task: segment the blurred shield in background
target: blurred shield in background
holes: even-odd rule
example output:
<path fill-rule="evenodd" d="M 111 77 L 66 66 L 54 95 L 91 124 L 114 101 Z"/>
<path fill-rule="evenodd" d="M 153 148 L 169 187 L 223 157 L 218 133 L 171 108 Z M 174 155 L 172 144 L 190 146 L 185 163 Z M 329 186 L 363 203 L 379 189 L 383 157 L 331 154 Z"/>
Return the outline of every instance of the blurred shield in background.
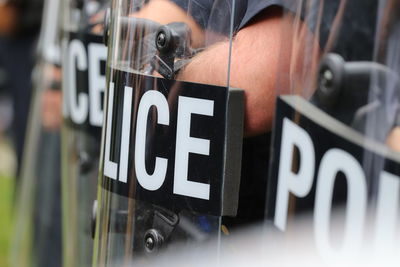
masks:
<path fill-rule="evenodd" d="M 105 67 L 107 54 L 107 49 L 103 42 L 103 26 L 105 11 L 108 7 L 110 1 L 64 1 L 64 17 L 62 26 L 63 76 L 63 109 L 62 154 L 63 236 L 63 266 L 92 266 L 93 231 L 93 212 L 97 189 L 98 166 L 100 151 L 101 128 L 103 120 L 103 104 L 106 79 Z"/>

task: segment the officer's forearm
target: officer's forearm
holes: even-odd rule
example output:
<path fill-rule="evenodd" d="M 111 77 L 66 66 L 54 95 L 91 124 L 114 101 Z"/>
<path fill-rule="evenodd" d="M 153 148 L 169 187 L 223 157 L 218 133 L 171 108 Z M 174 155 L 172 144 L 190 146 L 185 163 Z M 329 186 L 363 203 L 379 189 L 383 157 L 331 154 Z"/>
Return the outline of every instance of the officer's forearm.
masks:
<path fill-rule="evenodd" d="M 311 70 L 304 70 L 302 65 L 293 64 L 293 62 L 303 62 L 303 53 L 292 55 L 292 51 L 300 51 L 304 43 L 293 42 L 294 34 L 293 19 L 288 16 L 282 17 L 280 8 L 271 8 L 258 16 L 250 25 L 240 30 L 234 39 L 232 45 L 230 81 L 230 86 L 245 89 L 245 135 L 250 136 L 260 134 L 271 130 L 276 97 L 277 93 L 290 93 L 289 71 L 296 71 L 303 74 Z M 214 45 L 194 58 L 179 75 L 178 79 L 195 82 L 227 86 L 229 42 L 223 42 Z M 309 56 L 316 60 L 319 49 L 317 49 L 315 54 Z M 279 76 L 279 89 L 275 86 Z M 293 60 L 292 56 L 296 56 L 298 60 Z M 302 24 L 300 29 L 307 29 Z M 297 88 L 303 85 L 297 84 Z"/>
<path fill-rule="evenodd" d="M 271 128 L 271 124 L 274 107 L 275 91 L 274 91 L 280 44 L 281 26 L 282 20 L 279 13 L 272 14 L 266 19 L 259 20 L 241 30 L 234 39 L 232 46 L 230 86 L 245 89 L 245 135 L 255 135 L 267 131 Z M 178 79 L 196 82 L 227 86 L 228 69 L 229 42 L 223 42 L 210 47 L 193 59 L 193 60 L 179 75 Z M 288 60 L 286 57 L 279 60 Z"/>
<path fill-rule="evenodd" d="M 400 127 L 398 126 L 396 126 L 390 131 L 386 141 L 387 145 L 392 149 L 396 151 L 400 151 Z"/>

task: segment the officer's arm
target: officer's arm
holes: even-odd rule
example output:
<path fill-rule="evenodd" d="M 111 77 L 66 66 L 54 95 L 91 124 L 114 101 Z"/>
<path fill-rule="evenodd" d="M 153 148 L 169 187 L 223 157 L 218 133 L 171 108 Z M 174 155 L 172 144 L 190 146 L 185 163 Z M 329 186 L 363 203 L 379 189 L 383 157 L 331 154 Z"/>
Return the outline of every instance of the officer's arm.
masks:
<path fill-rule="evenodd" d="M 231 87 L 241 88 L 245 90 L 245 135 L 250 136 L 268 132 L 271 128 L 275 104 L 277 76 L 282 77 L 289 77 L 290 64 L 292 60 L 291 50 L 301 49 L 302 44 L 298 44 L 299 47 L 291 47 L 294 34 L 293 19 L 288 16 L 282 17 L 282 10 L 278 8 L 269 8 L 255 18 L 252 23 L 238 32 L 233 41 L 232 45 L 230 83 Z M 194 58 L 179 75 L 177 79 L 195 82 L 219 85 L 227 85 L 229 42 L 221 42 L 209 48 Z M 289 78 L 279 80 L 279 93 L 287 93 L 289 86 Z M 300 29 L 306 29 L 302 24 Z M 299 53 L 296 57 L 303 57 Z M 302 63 L 302 58 L 297 61 Z M 314 55 L 315 60 L 318 55 Z"/>
<path fill-rule="evenodd" d="M 230 86 L 245 89 L 245 132 L 247 136 L 256 135 L 270 130 L 273 116 L 276 93 L 276 87 L 277 75 L 284 77 L 289 77 L 289 69 L 296 72 L 298 65 L 294 68 L 290 64 L 292 56 L 299 57 L 296 62 L 302 62 L 302 54 L 291 55 L 291 51 L 302 51 L 302 43 L 297 43 L 297 47 L 292 47 L 294 33 L 293 20 L 290 16 L 282 17 L 282 10 L 276 7 L 272 7 L 259 14 L 249 25 L 238 32 L 233 41 L 230 82 Z M 195 82 L 219 85 L 227 85 L 227 80 L 229 41 L 215 44 L 198 55 L 180 73 L 177 79 Z M 176 21 L 181 21 L 187 23 L 192 31 L 193 46 L 201 46 L 204 40 L 204 32 L 194 20 L 183 10 L 175 4 L 167 0 L 152 0 L 133 16 L 145 18 L 164 24 Z M 288 92 L 289 80 L 279 79 L 280 93 Z M 297 33 L 308 30 L 305 25 L 300 25 Z M 278 74 L 278 66 L 280 72 L 287 72 L 283 75 Z M 311 55 L 316 60 L 317 55 Z M 304 74 L 304 70 L 297 70 Z"/>
<path fill-rule="evenodd" d="M 400 126 L 395 126 L 390 132 L 388 136 L 386 141 L 388 146 L 392 149 L 400 152 Z"/>

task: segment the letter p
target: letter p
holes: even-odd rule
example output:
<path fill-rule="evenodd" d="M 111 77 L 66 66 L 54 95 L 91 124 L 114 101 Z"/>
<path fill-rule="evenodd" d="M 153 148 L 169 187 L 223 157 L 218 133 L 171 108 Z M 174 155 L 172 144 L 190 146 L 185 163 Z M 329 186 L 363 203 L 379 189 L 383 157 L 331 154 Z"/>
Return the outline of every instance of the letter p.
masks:
<path fill-rule="evenodd" d="M 274 224 L 283 232 L 286 228 L 290 192 L 299 197 L 303 197 L 308 194 L 312 186 L 314 173 L 315 159 L 315 153 L 312 141 L 310 137 L 306 131 L 288 119 L 284 118 L 283 124 L 279 165 L 277 195 L 275 207 L 275 213 Z M 294 149 L 295 145 L 298 148 L 300 156 L 300 165 L 296 174 L 292 171 Z"/>

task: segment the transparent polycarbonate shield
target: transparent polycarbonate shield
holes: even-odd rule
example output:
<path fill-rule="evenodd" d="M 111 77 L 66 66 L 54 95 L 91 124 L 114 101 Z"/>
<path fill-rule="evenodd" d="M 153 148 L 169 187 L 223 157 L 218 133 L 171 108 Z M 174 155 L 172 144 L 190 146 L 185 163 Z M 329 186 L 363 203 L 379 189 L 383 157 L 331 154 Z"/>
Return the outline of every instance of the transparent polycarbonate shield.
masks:
<path fill-rule="evenodd" d="M 267 212 L 270 225 L 290 238 L 300 218 L 308 217 L 313 222 L 309 224 L 310 239 L 304 239 L 304 245 L 325 262 L 347 259 L 364 259 L 379 260 L 383 253 L 392 253 L 398 249 L 398 222 L 400 178 L 400 155 L 396 152 L 399 103 L 398 42 L 397 28 L 399 19 L 398 4 L 394 1 L 313 1 L 309 0 L 290 5 L 286 12 L 287 19 L 291 21 L 296 30 L 281 50 L 281 54 L 291 53 L 290 63 L 280 66 L 278 78 L 278 93 L 275 117 L 268 193 Z"/>
<path fill-rule="evenodd" d="M 102 158 L 100 162 L 99 187 L 94 256 L 94 266 L 108 266 L 145 263 L 147 259 L 165 251 L 178 251 L 181 246 L 191 246 L 195 253 L 197 244 L 212 240 L 209 244 L 215 253 L 209 259 L 217 259 L 222 216 L 236 216 L 240 173 L 240 161 L 243 125 L 243 90 L 229 88 L 230 51 L 233 27 L 234 1 L 209 1 L 203 5 L 196 1 L 139 1 L 119 0 L 113 2 L 105 29 L 105 38 L 108 42 L 107 82 L 102 148 Z M 218 56 L 211 76 L 209 63 L 197 64 L 204 58 L 209 59 L 216 51 Z"/>
<path fill-rule="evenodd" d="M 96 197 L 97 188 L 98 166 L 100 151 L 101 128 L 103 119 L 103 105 L 104 91 L 106 84 L 105 75 L 105 66 L 107 50 L 103 42 L 103 24 L 105 12 L 109 5 L 109 1 L 72 1 L 64 1 L 63 38 L 62 42 L 63 62 L 63 116 L 62 139 L 62 176 L 63 214 L 63 266 L 91 266 L 92 262 L 93 236 L 93 209 Z"/>
<path fill-rule="evenodd" d="M 61 82 L 60 53 L 58 36 L 59 24 L 59 0 L 45 1 L 42 26 L 37 51 L 37 60 L 33 73 L 33 88 L 23 159 L 21 174 L 21 182 L 16 194 L 14 239 L 11 256 L 11 266 L 59 266 L 61 262 L 61 198 L 60 194 L 61 186 L 60 148 L 61 96 L 60 86 Z"/>

